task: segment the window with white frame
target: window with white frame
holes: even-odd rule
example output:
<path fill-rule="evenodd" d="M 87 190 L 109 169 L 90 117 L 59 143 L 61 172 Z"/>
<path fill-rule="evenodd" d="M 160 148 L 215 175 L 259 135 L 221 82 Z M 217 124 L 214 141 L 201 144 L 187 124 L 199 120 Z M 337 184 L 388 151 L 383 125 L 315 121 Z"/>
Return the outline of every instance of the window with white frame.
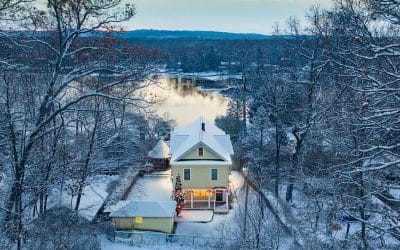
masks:
<path fill-rule="evenodd" d="M 183 176 L 184 180 L 190 180 L 191 178 L 191 173 L 190 169 L 184 169 Z"/>
<path fill-rule="evenodd" d="M 211 180 L 218 180 L 218 169 L 211 169 Z"/>

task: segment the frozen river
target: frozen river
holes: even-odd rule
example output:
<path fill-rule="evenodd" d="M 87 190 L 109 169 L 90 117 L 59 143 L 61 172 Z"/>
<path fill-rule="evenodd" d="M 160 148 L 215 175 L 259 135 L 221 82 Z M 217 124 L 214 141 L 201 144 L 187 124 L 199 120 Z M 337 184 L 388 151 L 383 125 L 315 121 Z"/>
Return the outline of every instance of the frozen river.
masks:
<path fill-rule="evenodd" d="M 203 116 L 208 120 L 213 122 L 216 117 L 226 115 L 229 99 L 221 95 L 216 90 L 205 90 L 200 87 L 205 82 L 199 83 L 200 80 L 194 78 L 182 77 L 167 75 L 161 75 L 158 80 L 159 84 L 148 87 L 146 95 L 149 97 L 162 100 L 152 108 L 161 117 L 175 120 L 178 126 L 180 126 L 191 122 L 199 116 Z M 207 81 L 207 88 L 212 87 L 213 81 Z"/>

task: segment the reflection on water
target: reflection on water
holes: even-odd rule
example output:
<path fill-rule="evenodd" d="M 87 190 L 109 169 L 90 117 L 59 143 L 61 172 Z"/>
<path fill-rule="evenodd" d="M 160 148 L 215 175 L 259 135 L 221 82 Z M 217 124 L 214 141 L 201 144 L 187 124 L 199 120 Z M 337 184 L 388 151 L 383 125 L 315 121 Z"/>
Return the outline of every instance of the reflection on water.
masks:
<path fill-rule="evenodd" d="M 176 121 L 178 126 L 184 125 L 191 122 L 201 115 L 212 122 L 218 116 L 225 115 L 226 113 L 228 103 L 228 99 L 214 92 L 206 91 L 199 89 L 196 85 L 196 79 L 173 77 L 174 76 L 163 75 L 157 80 L 160 82 L 159 86 L 150 86 L 146 93 L 154 98 L 159 98 L 163 100 L 161 103 L 157 104 L 154 108 L 157 114 L 168 119 L 172 119 Z"/>

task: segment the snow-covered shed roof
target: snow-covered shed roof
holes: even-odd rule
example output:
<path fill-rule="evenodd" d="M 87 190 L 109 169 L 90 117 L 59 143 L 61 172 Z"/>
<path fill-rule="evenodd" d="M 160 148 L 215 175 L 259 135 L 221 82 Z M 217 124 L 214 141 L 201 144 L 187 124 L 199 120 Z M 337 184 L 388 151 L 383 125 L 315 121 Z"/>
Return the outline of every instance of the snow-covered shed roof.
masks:
<path fill-rule="evenodd" d="M 168 145 L 162 140 L 160 140 L 154 147 L 150 152 L 149 150 L 148 156 L 152 158 L 159 159 L 168 158 L 170 153 L 170 150 Z"/>
<path fill-rule="evenodd" d="M 159 218 L 172 217 L 175 215 L 176 203 L 175 201 L 132 201 L 118 210 L 111 213 L 110 217 L 118 218 L 133 217 L 144 217 Z"/>
<path fill-rule="evenodd" d="M 191 151 L 200 144 L 204 145 L 213 152 L 217 155 L 221 157 L 224 162 L 231 163 L 231 159 L 230 156 L 234 153 L 231 141 L 229 135 L 226 135 L 224 131 L 223 131 L 212 123 L 206 120 L 202 117 L 200 117 L 190 124 L 180 128 L 175 129 L 171 134 L 170 151 L 171 156 L 172 154 L 171 162 L 176 162 L 183 157 L 186 153 Z M 204 125 L 204 131 L 203 128 L 203 123 Z"/>

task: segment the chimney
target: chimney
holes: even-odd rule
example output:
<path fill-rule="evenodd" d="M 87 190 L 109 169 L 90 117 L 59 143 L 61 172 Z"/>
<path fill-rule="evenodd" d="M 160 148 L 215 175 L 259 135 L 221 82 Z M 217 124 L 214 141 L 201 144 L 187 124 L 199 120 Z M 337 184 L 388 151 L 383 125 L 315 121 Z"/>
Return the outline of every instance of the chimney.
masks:
<path fill-rule="evenodd" d="M 201 126 L 202 130 L 205 131 L 205 123 L 203 122 L 202 121 Z"/>

